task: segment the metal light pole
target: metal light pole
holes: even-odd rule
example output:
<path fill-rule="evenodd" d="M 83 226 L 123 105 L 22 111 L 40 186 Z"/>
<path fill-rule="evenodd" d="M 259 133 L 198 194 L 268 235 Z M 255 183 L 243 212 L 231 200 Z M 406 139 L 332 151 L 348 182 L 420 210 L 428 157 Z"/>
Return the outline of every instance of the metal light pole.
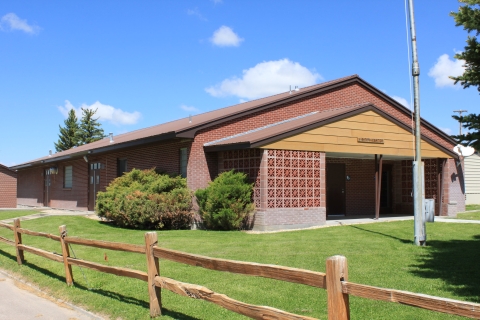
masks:
<path fill-rule="evenodd" d="M 423 213 L 423 175 L 421 155 L 421 136 L 420 113 L 419 84 L 419 79 L 420 71 L 418 62 L 416 40 L 416 36 L 414 16 L 413 0 L 409 0 L 409 11 L 411 35 L 413 64 L 412 65 L 412 71 L 414 91 L 414 103 L 415 125 L 415 160 L 413 166 L 413 187 L 414 209 L 414 241 L 416 245 L 421 246 L 426 245 L 426 236 L 425 223 Z"/>
<path fill-rule="evenodd" d="M 462 114 L 464 112 L 469 112 L 466 110 L 454 110 L 453 112 L 459 113 L 460 118 Z M 462 122 L 463 121 L 459 120 L 459 135 L 462 135 Z"/>

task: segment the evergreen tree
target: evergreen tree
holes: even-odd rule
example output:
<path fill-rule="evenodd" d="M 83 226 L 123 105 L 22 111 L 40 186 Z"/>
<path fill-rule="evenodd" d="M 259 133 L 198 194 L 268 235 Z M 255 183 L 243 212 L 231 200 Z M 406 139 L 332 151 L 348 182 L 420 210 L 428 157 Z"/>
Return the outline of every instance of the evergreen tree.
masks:
<path fill-rule="evenodd" d="M 451 136 L 455 139 L 461 144 L 466 145 L 470 144 L 474 148 L 478 151 L 480 151 L 480 114 L 470 114 L 465 116 L 455 116 L 457 115 L 452 116 L 455 120 L 461 121 L 463 127 L 471 131 L 461 135 Z"/>
<path fill-rule="evenodd" d="M 480 93 L 480 44 L 477 40 L 477 37 L 480 33 L 480 0 L 460 0 L 458 1 L 466 5 L 460 6 L 458 13 L 453 11 L 450 15 L 454 17 L 457 26 L 462 26 L 470 34 L 466 40 L 467 44 L 462 52 L 455 55 L 456 59 L 465 60 L 465 70 L 463 74 L 457 77 L 449 77 L 455 81 L 455 84 L 459 82 L 465 88 L 475 86 Z M 471 114 L 464 116 L 458 116 L 454 115 L 453 118 L 461 122 L 463 127 L 472 131 L 462 135 L 452 136 L 460 143 L 467 144 L 477 139 L 479 139 L 471 144 L 476 150 L 480 150 L 480 118 L 480 114 Z"/>
<path fill-rule="evenodd" d="M 98 109 L 92 110 L 93 109 L 82 108 L 82 117 L 80 121 L 79 130 L 77 136 L 79 145 L 83 145 L 86 144 L 103 139 L 105 136 L 104 131 L 101 127 L 101 125 L 98 121 L 99 118 L 93 118 Z"/>
<path fill-rule="evenodd" d="M 59 126 L 60 132 L 58 141 L 55 143 L 54 141 L 55 148 L 57 152 L 67 150 L 75 146 L 78 146 L 78 137 L 77 137 L 79 129 L 78 120 L 75 113 L 75 109 L 70 109 L 67 119 L 64 122 L 65 126 L 63 127 Z"/>

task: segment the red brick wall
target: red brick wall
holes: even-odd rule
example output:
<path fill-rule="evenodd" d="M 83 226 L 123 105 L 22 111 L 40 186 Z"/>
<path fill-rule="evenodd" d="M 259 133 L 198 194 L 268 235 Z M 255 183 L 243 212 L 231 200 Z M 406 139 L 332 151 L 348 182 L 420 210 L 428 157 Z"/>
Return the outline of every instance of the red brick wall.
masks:
<path fill-rule="evenodd" d="M 326 163 L 341 163 L 345 164 L 345 174 L 351 177 L 350 181 L 346 181 L 345 185 L 346 209 L 346 215 L 356 215 L 375 214 L 375 182 L 374 178 L 375 174 L 374 161 L 370 159 L 357 159 L 335 158 L 326 158 Z"/>
<path fill-rule="evenodd" d="M 49 201 L 45 205 L 55 208 L 82 210 L 87 210 L 88 196 L 87 184 L 88 170 L 87 163 L 82 159 L 62 162 L 59 164 L 49 164 L 48 166 L 29 169 L 22 169 L 18 171 L 18 204 L 32 206 L 43 206 L 45 194 L 45 169 L 52 167 L 56 167 L 59 173 L 50 175 L 50 186 L 48 190 L 48 195 Z M 72 166 L 72 171 L 73 179 L 72 188 L 64 188 L 64 170 L 65 166 Z"/>
<path fill-rule="evenodd" d="M 51 176 L 51 185 L 49 191 L 50 200 L 49 207 L 80 210 L 87 210 L 89 201 L 88 197 L 89 187 L 89 164 L 97 162 L 103 164 L 103 169 L 100 169 L 100 182 L 97 191 L 104 191 L 110 182 L 117 177 L 117 158 L 127 159 L 127 170 L 130 171 L 134 168 L 141 169 L 150 169 L 155 167 L 168 173 L 178 174 L 180 169 L 180 148 L 189 147 L 191 143 L 190 141 L 170 141 L 97 156 L 88 156 L 89 163 L 88 164 L 82 159 L 51 164 L 43 168 L 23 169 L 19 171 L 19 184 L 18 188 L 19 196 L 19 204 L 34 206 L 42 206 L 44 194 L 44 169 L 57 166 L 58 170 L 57 174 Z M 67 189 L 63 188 L 63 183 L 64 167 L 73 165 L 73 187 Z"/>
<path fill-rule="evenodd" d="M 34 168 L 22 169 L 17 171 L 17 200 L 18 204 L 22 205 L 35 206 L 43 206 L 43 168 L 39 167 Z"/>
<path fill-rule="evenodd" d="M 16 172 L 14 172 L 0 165 L 0 208 L 16 208 L 17 204 L 17 176 Z"/>
<path fill-rule="evenodd" d="M 388 103 L 388 102 L 357 84 L 352 84 L 292 103 L 288 103 L 265 110 L 254 113 L 198 132 L 192 145 L 191 156 L 191 160 L 188 165 L 189 177 L 188 183 L 190 188 L 194 190 L 205 187 L 213 175 L 212 168 L 208 166 L 205 153 L 203 147 L 205 143 L 270 124 L 314 111 L 322 111 L 344 107 L 364 103 L 372 103 L 388 114 L 409 126 L 411 125 L 411 118 Z M 448 141 L 426 128 L 422 128 L 422 133 L 444 146 L 450 149 L 454 146 Z"/>
<path fill-rule="evenodd" d="M 87 182 L 88 176 L 88 165 L 83 159 L 63 162 L 58 165 L 58 173 L 55 175 L 51 175 L 51 185 L 49 191 L 49 197 L 50 199 L 49 206 L 53 208 L 59 208 L 81 210 L 87 210 L 88 200 L 88 186 Z M 64 168 L 67 166 L 72 166 L 72 176 L 73 174 L 72 188 L 64 188 Z"/>
<path fill-rule="evenodd" d="M 459 212 L 465 211 L 465 200 L 464 177 L 463 172 L 464 164 L 462 160 L 461 165 L 457 166 L 455 159 L 447 159 L 446 164 L 444 171 L 444 185 L 443 208 L 443 215 L 454 216 Z"/>

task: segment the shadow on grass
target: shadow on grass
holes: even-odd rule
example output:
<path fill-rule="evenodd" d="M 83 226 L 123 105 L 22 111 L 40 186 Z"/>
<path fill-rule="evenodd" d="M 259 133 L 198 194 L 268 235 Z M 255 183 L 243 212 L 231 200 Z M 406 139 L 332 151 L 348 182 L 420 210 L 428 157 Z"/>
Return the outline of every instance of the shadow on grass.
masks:
<path fill-rule="evenodd" d="M 411 271 L 415 275 L 423 278 L 438 279 L 443 280 L 447 286 L 447 290 L 452 292 L 456 295 L 472 302 L 480 302 L 480 256 L 479 252 L 480 248 L 480 235 L 475 235 L 473 239 L 469 240 L 450 240 L 448 241 L 434 240 L 427 241 L 429 249 L 424 254 L 418 257 L 418 264 L 413 266 L 419 269 Z"/>
<path fill-rule="evenodd" d="M 358 226 L 353 225 L 349 225 L 349 227 L 362 231 L 379 235 L 393 239 L 401 242 L 405 244 L 409 244 L 414 243 L 410 240 L 408 240 L 400 238 L 387 234 L 379 232 L 366 229 L 362 228 Z"/>
<path fill-rule="evenodd" d="M 77 283 L 74 283 L 75 288 L 85 291 L 89 291 L 90 292 L 126 303 L 144 308 L 146 313 L 150 312 L 149 311 L 149 302 L 132 297 L 123 295 L 116 292 L 94 288 L 90 289 L 84 286 Z M 45 275 L 46 276 L 59 281 L 65 284 L 65 277 L 52 272 L 51 271 L 30 263 L 26 259 L 23 264 L 23 265 L 29 268 Z M 198 318 L 193 317 L 166 308 L 162 308 L 162 314 L 169 316 L 175 319 L 190 320 L 198 320 Z M 15 262 L 17 261 L 16 256 L 4 251 L 0 250 L 0 255 Z M 146 282 L 144 286 L 147 286 Z"/>

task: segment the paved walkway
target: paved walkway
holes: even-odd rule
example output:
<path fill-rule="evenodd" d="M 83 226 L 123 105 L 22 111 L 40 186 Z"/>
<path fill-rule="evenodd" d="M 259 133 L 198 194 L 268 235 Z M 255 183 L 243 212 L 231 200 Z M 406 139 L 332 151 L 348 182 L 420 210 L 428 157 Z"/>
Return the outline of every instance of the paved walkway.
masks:
<path fill-rule="evenodd" d="M 92 219 L 99 220 L 101 219 L 96 215 L 94 211 L 77 211 L 73 210 L 53 209 L 47 207 L 43 208 L 24 208 L 4 209 L 0 209 L 0 213 L 3 211 L 19 210 L 17 211 L 34 210 L 39 212 L 37 213 L 26 216 L 19 217 L 20 220 L 23 221 L 41 218 L 51 216 L 85 216 Z M 9 219 L 1 220 L 1 222 L 8 223 L 13 223 L 14 218 Z"/>
<path fill-rule="evenodd" d="M 0 271 L 0 320 L 40 320 L 44 319 L 57 320 L 101 320 L 102 318 L 87 311 L 70 304 L 63 301 L 54 299 L 47 294 L 32 286 L 19 280 L 11 278 L 8 274 L 1 270 Z"/>

